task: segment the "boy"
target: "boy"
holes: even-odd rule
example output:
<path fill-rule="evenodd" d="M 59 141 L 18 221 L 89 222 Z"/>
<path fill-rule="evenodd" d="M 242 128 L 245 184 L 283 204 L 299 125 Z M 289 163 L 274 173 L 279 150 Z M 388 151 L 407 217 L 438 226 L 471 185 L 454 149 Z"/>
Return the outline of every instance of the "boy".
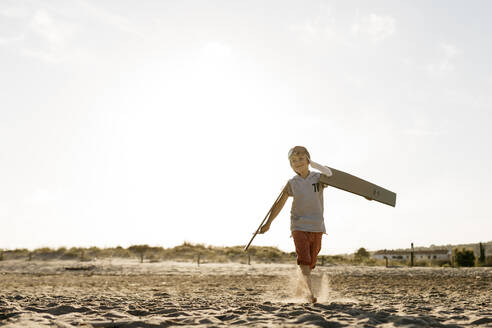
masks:
<path fill-rule="evenodd" d="M 312 290 L 310 273 L 316 264 L 318 254 L 321 248 L 321 244 L 322 234 L 326 232 L 324 224 L 323 211 L 323 190 L 326 186 L 319 182 L 320 173 L 309 171 L 309 164 L 323 173 L 328 176 L 332 175 L 331 170 L 310 160 L 310 155 L 306 148 L 301 146 L 296 146 L 289 151 L 288 157 L 292 168 L 297 175 L 289 180 L 282 193 L 279 200 L 273 207 L 270 215 L 267 221 L 260 229 L 260 233 L 264 233 L 269 230 L 271 223 L 280 212 L 289 196 L 293 197 L 291 213 L 291 230 L 296 249 L 297 257 L 297 263 L 300 268 L 304 282 L 307 286 L 308 296 L 309 300 L 314 303 L 317 301 Z"/>

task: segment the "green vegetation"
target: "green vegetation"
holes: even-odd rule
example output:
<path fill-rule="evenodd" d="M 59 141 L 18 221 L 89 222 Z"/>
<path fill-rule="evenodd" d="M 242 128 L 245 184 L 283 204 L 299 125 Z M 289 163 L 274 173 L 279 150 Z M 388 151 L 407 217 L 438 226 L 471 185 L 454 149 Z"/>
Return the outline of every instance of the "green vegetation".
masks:
<path fill-rule="evenodd" d="M 286 253 L 275 247 L 269 247 L 253 246 L 245 253 L 242 246 L 223 247 L 209 246 L 184 242 L 183 244 L 172 248 L 154 247 L 145 244 L 141 245 L 133 245 L 127 248 L 119 246 L 108 248 L 91 247 L 87 248 L 79 247 L 60 247 L 56 249 L 45 247 L 33 250 L 23 249 L 16 249 L 12 250 L 0 249 L 0 261 L 5 260 L 43 261 L 54 260 L 65 260 L 88 261 L 99 259 L 121 258 L 134 259 L 142 263 L 147 262 L 153 263 L 164 261 L 173 261 L 202 263 L 223 263 L 232 262 L 245 264 L 254 263 L 296 263 L 296 252 Z M 468 248 L 454 249 L 454 264 L 446 260 L 416 260 L 413 266 L 447 266 L 452 265 L 462 267 L 478 265 L 487 266 L 492 266 L 492 256 L 487 256 L 486 246 L 475 244 L 475 252 L 479 251 L 479 255 L 475 264 L 474 251 Z M 362 246 L 354 254 L 336 255 L 319 255 L 317 266 L 346 265 L 384 266 L 386 261 L 379 259 L 372 258 L 370 252 Z M 388 260 L 388 266 L 409 266 L 409 260 L 394 258 Z"/>
<path fill-rule="evenodd" d="M 5 250 L 0 252 L 0 259 L 9 260 L 39 260 L 43 261 L 52 260 L 71 260 L 88 261 L 96 259 L 121 258 L 136 258 L 142 263 L 145 261 L 151 262 L 170 261 L 177 261 L 196 262 L 200 256 L 200 263 L 208 263 L 212 262 L 217 263 L 235 262 L 247 264 L 250 261 L 258 263 L 295 263 L 296 258 L 294 253 L 287 253 L 282 251 L 275 247 L 251 247 L 246 254 L 243 250 L 243 246 L 223 247 L 206 246 L 202 244 L 193 244 L 186 242 L 181 245 L 171 248 L 154 247 L 147 245 L 133 245 L 127 248 L 119 246 L 112 248 L 104 248 L 92 247 L 88 248 L 76 247 L 69 248 L 63 247 L 56 249 L 45 247 L 39 248 L 32 251 L 25 249 Z"/>
<path fill-rule="evenodd" d="M 358 249 L 354 256 L 355 258 L 356 259 L 361 260 L 368 259 L 370 256 L 369 252 L 363 247 L 362 247 Z"/>
<path fill-rule="evenodd" d="M 39 261 L 58 260 L 69 260 L 88 261 L 96 259 L 125 258 L 132 258 L 142 262 L 178 261 L 187 262 L 213 263 L 222 263 L 233 262 L 245 264 L 252 263 L 296 263 L 296 252 L 286 253 L 275 247 L 251 246 L 246 254 L 243 250 L 243 246 L 221 247 L 209 246 L 184 242 L 183 244 L 172 248 L 153 247 L 148 245 L 133 245 L 127 248 L 119 246 L 112 248 L 102 248 L 93 247 L 87 248 L 77 247 L 52 249 L 47 247 L 40 248 L 30 251 L 26 249 L 4 250 L 3 255 L 3 260 L 35 260 Z M 348 265 L 380 265 L 381 263 L 364 255 L 357 259 L 349 255 L 337 255 L 333 256 L 321 255 L 318 258 L 318 266 L 343 264 Z"/>
<path fill-rule="evenodd" d="M 133 245 L 135 246 L 130 246 L 128 249 L 129 251 L 138 255 L 140 259 L 140 262 L 143 263 L 145 255 L 150 249 L 150 246 L 146 245 Z"/>
<path fill-rule="evenodd" d="M 464 248 L 460 251 L 457 247 L 453 252 L 454 259 L 455 265 L 459 266 L 460 267 L 473 267 L 475 263 L 475 256 L 473 250 L 468 250 Z"/>
<path fill-rule="evenodd" d="M 3 252 L 3 256 L 4 260 L 13 259 L 17 259 L 24 258 L 28 257 L 29 252 L 27 249 L 23 249 L 7 250 L 4 249 Z"/>

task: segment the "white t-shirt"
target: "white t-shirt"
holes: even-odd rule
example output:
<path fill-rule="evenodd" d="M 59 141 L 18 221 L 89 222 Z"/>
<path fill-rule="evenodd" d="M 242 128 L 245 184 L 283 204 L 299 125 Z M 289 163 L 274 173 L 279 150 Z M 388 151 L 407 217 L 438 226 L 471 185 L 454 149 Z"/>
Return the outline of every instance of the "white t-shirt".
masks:
<path fill-rule="evenodd" d="M 289 180 L 287 191 L 289 195 L 294 197 L 291 210 L 291 231 L 296 230 L 314 232 L 321 232 L 326 233 L 323 214 L 323 190 L 326 186 L 319 182 L 320 173 L 316 172 L 310 172 L 308 176 L 304 179 L 299 175 L 294 176 L 293 178 Z"/>

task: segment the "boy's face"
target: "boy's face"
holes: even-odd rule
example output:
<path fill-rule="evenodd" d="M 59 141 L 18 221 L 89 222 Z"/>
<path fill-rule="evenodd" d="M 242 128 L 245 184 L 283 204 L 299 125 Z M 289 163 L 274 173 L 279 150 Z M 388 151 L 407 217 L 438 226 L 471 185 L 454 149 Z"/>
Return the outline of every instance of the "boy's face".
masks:
<path fill-rule="evenodd" d="M 294 153 L 290 158 L 290 164 L 292 168 L 296 173 L 300 173 L 304 172 L 308 170 L 309 160 L 306 154 L 302 153 Z"/>

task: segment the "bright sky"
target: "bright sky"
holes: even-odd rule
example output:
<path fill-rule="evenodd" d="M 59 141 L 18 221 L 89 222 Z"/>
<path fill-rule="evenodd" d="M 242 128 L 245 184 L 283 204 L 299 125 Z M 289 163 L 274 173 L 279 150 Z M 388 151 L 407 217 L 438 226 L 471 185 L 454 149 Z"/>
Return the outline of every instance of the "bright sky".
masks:
<path fill-rule="evenodd" d="M 245 245 L 293 172 L 286 157 L 291 146 L 304 145 L 310 150 L 313 160 L 360 177 L 398 193 L 396 209 L 332 188 L 325 191 L 325 221 L 328 235 L 324 236 L 322 254 L 350 253 L 363 246 L 371 250 L 419 246 L 492 240 L 491 192 L 492 142 L 492 42 L 491 2 L 485 1 L 180 1 L 35 1 L 1 0 L 0 13 L 0 248 L 78 246 L 110 246 L 140 244 L 171 247 L 186 241 L 211 245 Z M 286 251 L 295 251 L 289 230 L 290 200 L 267 234 L 256 237 L 254 244 L 277 246 Z"/>

